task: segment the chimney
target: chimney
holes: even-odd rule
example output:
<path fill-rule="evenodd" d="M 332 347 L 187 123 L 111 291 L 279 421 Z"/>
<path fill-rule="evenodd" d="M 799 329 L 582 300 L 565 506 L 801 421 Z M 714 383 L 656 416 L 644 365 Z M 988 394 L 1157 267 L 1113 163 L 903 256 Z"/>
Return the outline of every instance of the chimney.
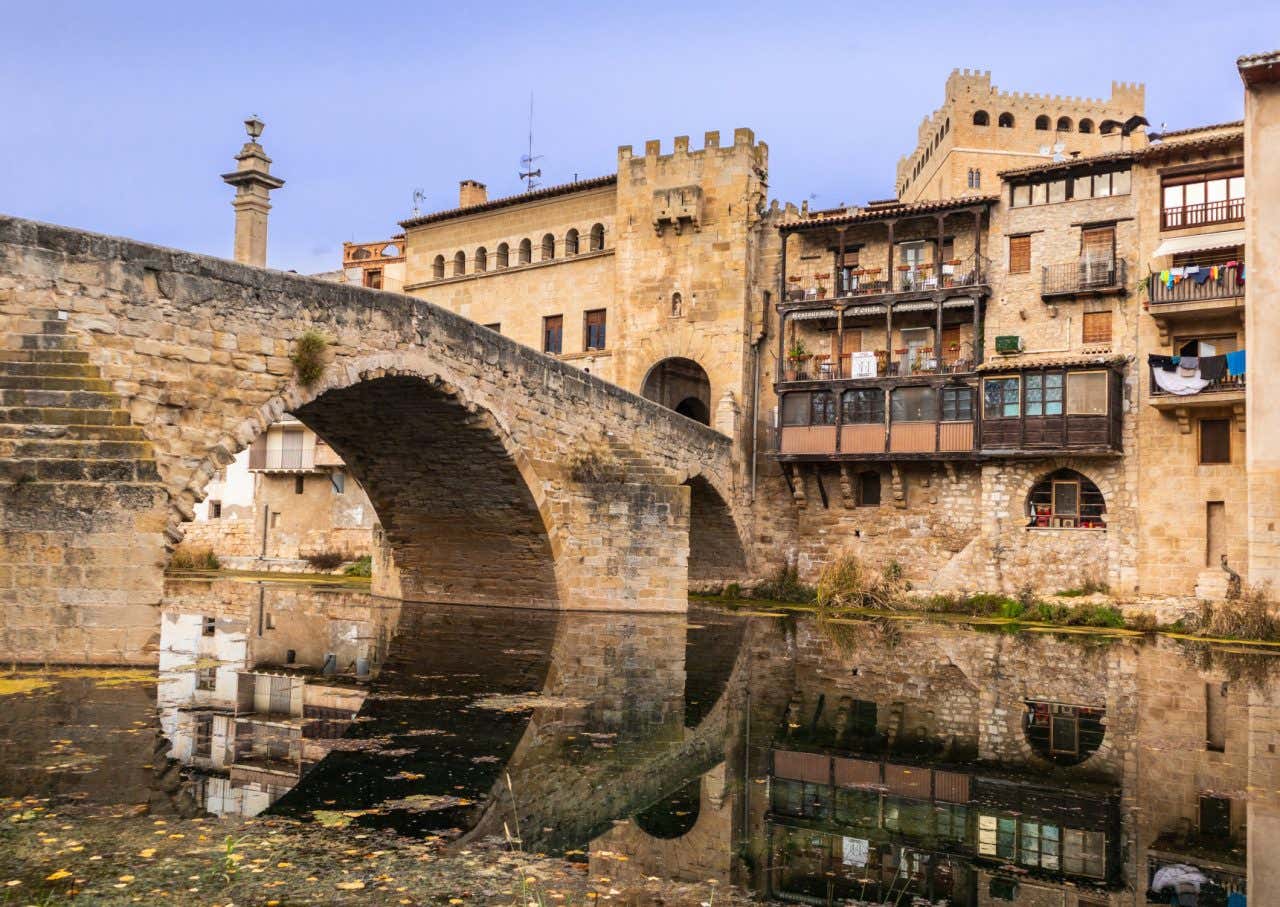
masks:
<path fill-rule="evenodd" d="M 265 125 L 255 116 L 243 121 L 249 138 L 236 157 L 237 167 L 235 171 L 221 175 L 223 180 L 237 189 L 232 204 L 236 212 L 234 247 L 234 259 L 239 262 L 259 267 L 266 267 L 267 221 L 270 208 L 269 197 L 271 191 L 284 186 L 284 180 L 270 174 L 270 160 L 257 140 Z"/>
<path fill-rule="evenodd" d="M 487 203 L 487 190 L 486 185 L 477 181 L 468 179 L 460 182 L 459 195 L 459 207 L 464 208 Z"/>

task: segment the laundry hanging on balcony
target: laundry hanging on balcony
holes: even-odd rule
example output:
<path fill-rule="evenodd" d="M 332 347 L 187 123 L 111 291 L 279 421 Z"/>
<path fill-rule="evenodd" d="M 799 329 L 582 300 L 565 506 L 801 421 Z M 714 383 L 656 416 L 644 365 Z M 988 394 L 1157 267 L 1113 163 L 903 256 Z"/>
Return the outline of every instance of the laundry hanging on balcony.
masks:
<path fill-rule="evenodd" d="M 1183 357 L 1178 366 L 1178 371 L 1165 370 L 1174 367 L 1173 357 L 1150 355 L 1149 359 L 1153 380 L 1164 392 L 1180 396 L 1194 395 L 1200 392 L 1211 383 L 1200 376 L 1198 365 L 1190 375 L 1183 373 L 1181 366 L 1189 357 Z"/>
<path fill-rule="evenodd" d="M 1246 350 L 1239 350 L 1225 354 L 1227 365 L 1228 376 L 1235 377 L 1244 376 L 1246 369 Z"/>
<path fill-rule="evenodd" d="M 1223 355 L 1201 356 L 1199 362 L 1199 374 L 1201 378 L 1212 383 L 1221 381 L 1227 375 L 1227 356 Z"/>

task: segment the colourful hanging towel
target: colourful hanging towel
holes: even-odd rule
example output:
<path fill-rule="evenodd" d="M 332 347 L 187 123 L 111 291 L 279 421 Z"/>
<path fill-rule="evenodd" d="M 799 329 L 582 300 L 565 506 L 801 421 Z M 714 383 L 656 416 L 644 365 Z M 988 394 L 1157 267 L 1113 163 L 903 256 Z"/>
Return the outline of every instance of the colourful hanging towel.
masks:
<path fill-rule="evenodd" d="M 1242 263 L 1239 268 L 1238 273 L 1238 281 L 1241 285 L 1245 283 L 1245 267 Z"/>
<path fill-rule="evenodd" d="M 1164 283 L 1167 289 L 1172 289 L 1174 285 L 1174 278 L 1171 271 L 1167 270 L 1162 272 L 1161 277 L 1162 282 Z"/>
<path fill-rule="evenodd" d="M 1226 353 L 1227 367 L 1228 376 L 1234 377 L 1243 376 L 1246 370 L 1246 350 L 1240 350 L 1237 351 Z"/>

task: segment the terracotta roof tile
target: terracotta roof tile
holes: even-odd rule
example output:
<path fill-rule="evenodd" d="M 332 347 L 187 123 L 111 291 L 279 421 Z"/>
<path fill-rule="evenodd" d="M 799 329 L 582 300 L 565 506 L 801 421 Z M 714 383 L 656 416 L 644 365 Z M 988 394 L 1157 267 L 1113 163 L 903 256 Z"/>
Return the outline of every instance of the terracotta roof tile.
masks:
<path fill-rule="evenodd" d="M 1076 168 L 1115 162 L 1129 162 L 1159 157 L 1178 152 L 1215 150 L 1243 142 L 1243 128 L 1235 128 L 1230 131 L 1195 139 L 1173 142 L 1161 141 L 1136 150 L 1109 152 L 1002 171 L 998 175 L 1003 179 L 1068 171 Z M 1233 124 L 1223 124 L 1218 126 L 1210 126 L 1192 130 L 1184 130 L 1176 134 L 1187 134 L 1209 129 L 1230 129 Z"/>
<path fill-rule="evenodd" d="M 616 173 L 560 185 L 536 189 L 532 191 L 496 199 L 480 204 L 440 211 L 405 220 L 400 222 L 401 228 L 409 228 L 512 206 L 615 184 L 617 180 Z"/>
<path fill-rule="evenodd" d="M 1158 138 L 1164 140 L 1175 137 L 1216 130 L 1231 129 L 1238 129 L 1244 126 L 1244 120 L 1238 120 L 1229 122 L 1191 127 L 1178 130 L 1171 130 L 1158 133 L 1147 133 L 1150 139 Z"/>
<path fill-rule="evenodd" d="M 1003 356 L 982 362 L 976 370 L 983 373 L 1012 371 L 1031 368 L 1050 367 L 1081 367 L 1118 365 L 1127 361 L 1127 357 L 1119 354 L 1104 353 L 1082 354 L 1058 355 L 1034 354 Z"/>
<path fill-rule="evenodd" d="M 778 225 L 779 229 L 799 230 L 833 225 L 872 222 L 888 218 L 991 205 L 999 201 L 999 195 L 954 198 L 929 201 L 881 205 L 866 208 L 844 209 L 846 213 L 830 214 L 783 222 Z"/>

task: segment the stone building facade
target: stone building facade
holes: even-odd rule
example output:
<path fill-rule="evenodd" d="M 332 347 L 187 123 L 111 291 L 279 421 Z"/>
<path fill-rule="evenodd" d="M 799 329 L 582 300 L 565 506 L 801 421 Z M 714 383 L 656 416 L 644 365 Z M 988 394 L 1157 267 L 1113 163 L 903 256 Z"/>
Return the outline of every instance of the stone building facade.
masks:
<path fill-rule="evenodd" d="M 1243 350 L 1243 280 L 1229 300 L 1168 305 L 1151 296 L 1152 275 L 1189 261 L 1195 236 L 1243 231 L 1247 202 L 1232 206 L 1228 222 L 1167 224 L 1162 185 L 1197 168 L 1244 168 L 1242 123 L 1147 136 L 1144 86 L 1115 81 L 1109 99 L 1087 99 L 1002 92 L 985 72 L 952 72 L 942 106 L 922 123 L 916 149 L 898 164 L 895 199 L 827 211 L 767 203 L 768 148 L 742 129 L 728 148 L 709 132 L 700 151 L 680 136 L 669 154 L 651 140 L 641 156 L 624 146 L 614 174 L 492 201 L 474 179 L 462 183 L 458 207 L 404 221 L 405 288 L 733 436 L 741 499 L 750 505 L 753 569 L 758 575 L 789 563 L 810 581 L 835 554 L 851 549 L 873 563 L 898 562 L 918 589 L 1013 591 L 1027 584 L 1049 591 L 1096 583 L 1122 594 L 1222 597 L 1230 578 L 1220 560 L 1247 579 L 1244 383 L 1191 400 L 1153 394 L 1146 356 L 1171 354 L 1206 331 Z M 1207 423 L 1211 444 L 1227 444 L 1226 462 L 1202 462 L 1200 427 Z"/>

